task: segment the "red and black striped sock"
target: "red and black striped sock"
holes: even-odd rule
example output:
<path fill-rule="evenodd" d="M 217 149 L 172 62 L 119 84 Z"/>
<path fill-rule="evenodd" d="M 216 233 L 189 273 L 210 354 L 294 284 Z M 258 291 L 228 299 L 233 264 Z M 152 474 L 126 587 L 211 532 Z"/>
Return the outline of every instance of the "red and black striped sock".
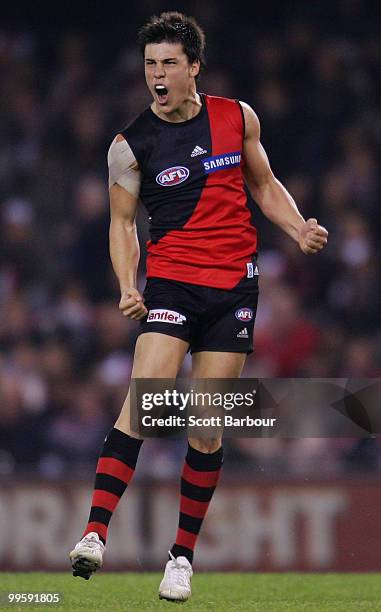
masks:
<path fill-rule="evenodd" d="M 175 543 L 171 550 L 173 557 L 184 556 L 192 563 L 194 550 L 199 532 L 218 481 L 221 471 L 223 460 L 223 447 L 210 454 L 200 452 L 189 445 L 181 477 L 181 490 L 179 524 Z"/>
<path fill-rule="evenodd" d="M 128 485 L 134 473 L 139 452 L 143 441 L 129 436 L 114 427 L 107 436 L 97 465 L 95 483 L 89 520 L 82 537 L 91 532 L 97 532 L 104 545 L 106 542 L 108 526 L 112 515 L 120 499 Z"/>

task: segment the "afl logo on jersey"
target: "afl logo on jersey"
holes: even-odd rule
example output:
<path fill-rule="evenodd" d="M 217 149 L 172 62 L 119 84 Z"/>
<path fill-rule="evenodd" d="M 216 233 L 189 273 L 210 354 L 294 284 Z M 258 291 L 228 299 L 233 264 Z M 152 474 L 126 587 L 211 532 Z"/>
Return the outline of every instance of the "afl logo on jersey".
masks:
<path fill-rule="evenodd" d="M 253 318 L 253 313 L 252 309 L 246 307 L 238 309 L 235 313 L 235 317 L 239 320 L 244 322 L 248 322 L 249 321 Z"/>
<path fill-rule="evenodd" d="M 171 187 L 179 184 L 185 181 L 189 176 L 189 169 L 185 167 L 180 166 L 176 166 L 164 170 L 157 175 L 156 180 L 157 183 L 164 187 Z"/>

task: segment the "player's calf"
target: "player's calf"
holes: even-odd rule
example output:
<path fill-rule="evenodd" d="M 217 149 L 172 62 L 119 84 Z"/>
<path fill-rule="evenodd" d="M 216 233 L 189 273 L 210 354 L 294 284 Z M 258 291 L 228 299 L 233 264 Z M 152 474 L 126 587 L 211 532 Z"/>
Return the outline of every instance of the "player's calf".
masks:
<path fill-rule="evenodd" d="M 80 576 L 87 579 L 98 569 L 102 566 L 102 561 L 107 535 L 109 523 L 119 501 L 127 487 L 134 473 L 139 452 L 143 441 L 131 437 L 114 427 L 106 438 L 97 465 L 95 482 L 89 519 L 82 538 L 70 554 L 74 576 Z"/>

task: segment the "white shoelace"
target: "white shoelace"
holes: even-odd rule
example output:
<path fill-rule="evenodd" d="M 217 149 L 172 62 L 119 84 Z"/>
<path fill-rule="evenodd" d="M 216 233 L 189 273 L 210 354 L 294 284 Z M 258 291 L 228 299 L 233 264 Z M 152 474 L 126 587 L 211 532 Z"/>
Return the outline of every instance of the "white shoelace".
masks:
<path fill-rule="evenodd" d="M 98 548 L 101 543 L 101 542 L 96 539 L 96 538 L 92 536 L 91 538 L 87 538 L 82 542 L 79 544 L 86 544 L 87 547 L 91 549 Z"/>

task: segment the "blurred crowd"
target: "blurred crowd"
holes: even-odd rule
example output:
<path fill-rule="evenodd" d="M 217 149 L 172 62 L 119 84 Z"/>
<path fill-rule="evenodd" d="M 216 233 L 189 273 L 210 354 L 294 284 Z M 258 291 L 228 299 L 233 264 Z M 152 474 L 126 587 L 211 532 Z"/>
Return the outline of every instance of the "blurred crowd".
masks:
<path fill-rule="evenodd" d="M 91 475 L 103 439 L 118 414 L 129 382 L 136 326 L 118 313 L 118 289 L 108 255 L 107 149 L 115 134 L 149 103 L 141 59 L 136 46 L 136 29 L 151 13 L 163 10 L 160 2 L 149 2 L 152 11 L 137 5 L 124 29 L 89 31 L 65 27 L 54 38 L 21 26 L 0 31 L 0 429 L 0 476 L 19 472 L 50 477 Z M 317 217 L 329 230 L 329 247 L 320 255 L 306 258 L 286 235 L 263 218 L 257 206 L 252 205 L 260 239 L 260 299 L 255 332 L 255 353 L 248 358 L 244 373 L 246 377 L 381 377 L 381 313 L 380 252 L 381 221 L 377 210 L 380 194 L 381 109 L 379 24 L 365 9 L 367 3 L 346 0 L 330 3 L 334 18 L 309 6 L 297 13 L 261 16 L 248 9 L 245 18 L 232 10 L 228 1 L 192 8 L 176 4 L 197 16 L 206 31 L 208 44 L 207 68 L 199 84 L 199 91 L 238 98 L 252 104 L 261 121 L 263 142 L 277 177 L 288 187 L 305 217 Z M 338 475 L 351 470 L 377 470 L 381 464 L 381 446 L 377 440 L 327 440 L 318 438 L 295 440 L 228 440 L 226 470 L 257 468 L 257 473 Z M 182 443 L 149 441 L 144 473 L 156 477 L 169 477 L 178 470 L 174 460 L 183 452 Z M 140 209 L 137 222 L 142 246 L 148 237 L 145 212 Z M 144 247 L 138 285 L 144 287 Z M 190 373 L 187 357 L 182 374 Z"/>

